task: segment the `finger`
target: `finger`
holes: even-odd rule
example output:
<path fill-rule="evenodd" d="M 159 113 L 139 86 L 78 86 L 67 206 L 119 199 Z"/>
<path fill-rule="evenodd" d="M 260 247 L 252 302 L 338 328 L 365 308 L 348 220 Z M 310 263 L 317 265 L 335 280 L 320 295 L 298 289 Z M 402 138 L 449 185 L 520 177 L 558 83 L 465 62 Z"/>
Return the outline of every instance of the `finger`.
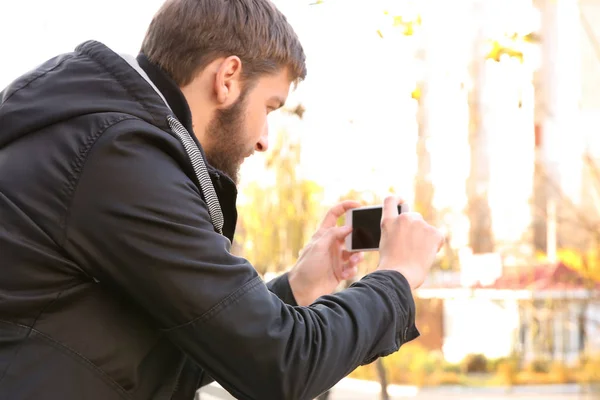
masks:
<path fill-rule="evenodd" d="M 343 262 L 340 273 L 343 274 L 343 271 L 354 268 L 355 267 L 363 261 L 364 261 L 364 254 L 361 252 L 354 252 L 356 253 L 351 253 L 347 260 Z"/>
<path fill-rule="evenodd" d="M 349 259 L 348 261 L 351 266 L 355 266 L 364 261 L 364 253 L 360 252 L 353 254 Z"/>
<path fill-rule="evenodd" d="M 350 279 L 357 275 L 358 271 L 358 266 L 355 265 L 346 269 L 344 269 L 341 275 L 342 279 L 345 280 Z"/>
<path fill-rule="evenodd" d="M 352 252 L 345 250 L 345 246 L 343 244 L 339 247 L 342 251 L 342 258 L 343 262 L 347 262 L 350 258 L 352 256 L 358 253 L 354 252 Z"/>
<path fill-rule="evenodd" d="M 364 255 L 361 251 L 356 253 L 349 253 L 351 254 L 348 258 L 348 260 L 342 263 L 339 269 L 335 273 L 339 280 L 344 280 L 349 279 L 353 277 L 357 274 L 358 270 L 358 264 L 364 260 Z"/>
<path fill-rule="evenodd" d="M 330 228 L 336 226 L 338 219 L 342 216 L 349 210 L 360 207 L 361 205 L 358 201 L 348 200 L 337 204 L 328 211 L 321 224 L 321 228 Z"/>
<path fill-rule="evenodd" d="M 398 216 L 398 205 L 404 203 L 403 199 L 397 196 L 389 196 L 384 199 L 382 214 L 382 221 L 386 219 L 390 219 L 394 218 Z"/>
<path fill-rule="evenodd" d="M 400 218 L 406 218 L 412 220 L 424 220 L 423 215 L 417 212 L 405 212 L 407 213 L 402 213 L 402 217 Z"/>
<path fill-rule="evenodd" d="M 342 260 L 345 266 L 346 265 L 355 265 L 363 261 L 364 259 L 364 254 L 361 252 L 353 252 L 343 251 L 342 254 Z"/>
<path fill-rule="evenodd" d="M 329 232 L 329 233 L 333 239 L 337 240 L 342 241 L 352 232 L 352 227 L 350 226 L 343 226 L 339 227 L 331 228 Z"/>
<path fill-rule="evenodd" d="M 345 247 L 346 246 L 342 245 L 342 253 L 342 258 L 341 258 L 344 263 L 348 262 L 348 261 L 353 254 L 352 252 L 347 252 L 349 251 L 343 250 Z"/>

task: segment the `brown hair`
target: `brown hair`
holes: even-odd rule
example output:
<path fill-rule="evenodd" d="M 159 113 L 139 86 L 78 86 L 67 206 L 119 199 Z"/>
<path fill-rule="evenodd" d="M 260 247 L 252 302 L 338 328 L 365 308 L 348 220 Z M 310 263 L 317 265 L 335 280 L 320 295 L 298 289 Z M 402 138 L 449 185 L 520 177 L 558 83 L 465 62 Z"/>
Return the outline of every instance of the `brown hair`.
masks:
<path fill-rule="evenodd" d="M 260 75 L 274 73 L 285 67 L 288 68 L 291 80 L 296 83 L 306 77 L 305 54 L 297 36 L 285 17 L 269 0 L 167 0 L 152 20 L 143 42 L 141 51 L 154 63 L 158 65 L 171 76 L 178 85 L 184 86 L 192 81 L 196 74 L 217 58 L 235 55 L 242 60 L 242 72 L 244 79 L 251 81 Z"/>

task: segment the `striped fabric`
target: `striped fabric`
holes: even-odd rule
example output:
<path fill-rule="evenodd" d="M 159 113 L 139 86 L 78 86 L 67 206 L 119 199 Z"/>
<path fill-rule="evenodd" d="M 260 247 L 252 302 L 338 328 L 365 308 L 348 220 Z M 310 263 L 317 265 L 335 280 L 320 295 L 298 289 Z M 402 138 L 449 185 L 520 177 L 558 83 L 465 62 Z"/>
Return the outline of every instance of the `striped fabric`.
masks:
<path fill-rule="evenodd" d="M 206 166 L 205 162 L 199 149 L 184 126 L 174 117 L 170 115 L 166 118 L 173 132 L 178 136 L 184 147 L 190 159 L 207 203 L 212 224 L 220 234 L 223 234 L 224 219 L 220 204 Z"/>
<path fill-rule="evenodd" d="M 207 170 L 205 162 L 200 151 L 187 130 L 175 117 L 170 115 L 166 118 L 171 129 L 178 137 L 182 143 L 191 161 L 209 209 L 212 224 L 219 233 L 223 235 L 224 217 L 215 190 Z M 128 55 L 119 54 L 151 87 L 161 98 L 167 107 L 172 111 L 170 106 L 163 95 L 154 84 L 139 64 L 135 58 Z"/>

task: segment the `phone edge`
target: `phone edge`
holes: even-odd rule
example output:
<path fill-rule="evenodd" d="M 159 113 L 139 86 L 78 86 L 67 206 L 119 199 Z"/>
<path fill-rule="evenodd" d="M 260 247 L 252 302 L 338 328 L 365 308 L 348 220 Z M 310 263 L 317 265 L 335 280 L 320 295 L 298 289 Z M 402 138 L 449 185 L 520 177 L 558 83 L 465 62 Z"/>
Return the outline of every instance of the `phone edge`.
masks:
<path fill-rule="evenodd" d="M 352 218 L 354 209 L 349 209 L 351 210 L 346 211 L 345 218 L 345 225 L 348 226 L 352 227 Z M 345 239 L 345 247 L 346 251 L 352 252 L 352 233 L 350 233 Z"/>

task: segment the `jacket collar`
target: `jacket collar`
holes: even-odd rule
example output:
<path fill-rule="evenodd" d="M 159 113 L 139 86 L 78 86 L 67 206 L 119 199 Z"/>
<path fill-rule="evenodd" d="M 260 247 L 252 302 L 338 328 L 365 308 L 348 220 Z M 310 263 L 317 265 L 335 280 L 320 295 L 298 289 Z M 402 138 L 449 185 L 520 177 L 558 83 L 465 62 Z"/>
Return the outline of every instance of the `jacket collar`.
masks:
<path fill-rule="evenodd" d="M 177 118 L 187 130 L 190 134 L 206 160 L 206 156 L 203 149 L 194 132 L 193 127 L 191 110 L 185 97 L 179 87 L 171 77 L 157 65 L 153 63 L 141 52 L 136 59 L 138 63 L 164 97 L 169 106 Z M 207 161 L 207 168 L 211 174 L 215 174 L 228 181 L 235 187 L 235 184 L 224 174 L 213 167 Z"/>
<path fill-rule="evenodd" d="M 180 89 L 168 75 L 157 66 L 138 56 L 143 60 L 134 59 L 159 91 L 161 95 L 149 88 L 147 81 L 140 75 L 140 71 L 132 67 L 128 60 L 117 54 L 102 43 L 95 41 L 88 41 L 81 44 L 76 48 L 76 52 L 85 55 L 93 60 L 112 75 L 126 90 L 132 101 L 131 114 L 167 132 L 172 132 L 167 120 L 168 115 L 173 114 L 188 131 L 206 161 L 203 149 L 193 132 L 191 114 L 188 104 Z M 237 197 L 237 188 L 231 179 L 207 163 L 206 165 L 225 218 L 223 234 L 232 241 L 235 230 L 237 219 L 236 201 Z"/>
<path fill-rule="evenodd" d="M 206 158 L 204 151 L 193 130 L 191 111 L 185 97 L 178 86 L 170 76 L 158 66 L 150 61 L 144 53 L 140 53 L 136 59 L 139 65 L 144 71 L 165 99 L 175 116 L 187 130 L 194 141 L 200 150 L 205 160 Z M 232 241 L 237 221 L 237 211 L 236 207 L 237 189 L 232 180 L 221 172 L 212 167 L 207 161 L 206 165 L 218 196 L 219 202 L 226 218 L 223 228 L 223 234 Z"/>
<path fill-rule="evenodd" d="M 156 87 L 165 98 L 168 104 L 176 117 L 194 138 L 191 111 L 185 97 L 173 79 L 169 76 L 158 66 L 150 62 L 146 55 L 140 53 L 136 58 L 140 66 L 146 73 Z"/>

